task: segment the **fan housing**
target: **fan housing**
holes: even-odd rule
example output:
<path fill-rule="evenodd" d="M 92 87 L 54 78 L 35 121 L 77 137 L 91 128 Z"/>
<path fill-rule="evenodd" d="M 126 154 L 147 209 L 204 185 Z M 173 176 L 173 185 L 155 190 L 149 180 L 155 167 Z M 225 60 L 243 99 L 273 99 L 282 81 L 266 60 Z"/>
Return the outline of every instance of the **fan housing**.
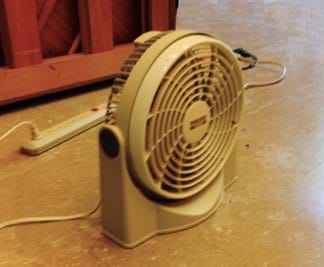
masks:
<path fill-rule="evenodd" d="M 224 179 L 229 180 L 235 177 L 235 156 L 234 149 L 241 119 L 244 93 L 242 76 L 237 60 L 228 46 L 210 35 L 197 32 L 184 31 L 162 32 L 150 32 L 143 35 L 135 41 L 136 48 L 126 61 L 120 76 L 116 78 L 108 104 L 108 122 L 100 131 L 101 164 L 101 184 L 104 233 L 125 247 L 134 247 L 155 234 L 175 231 L 195 225 L 208 217 L 217 209 L 223 197 Z"/>

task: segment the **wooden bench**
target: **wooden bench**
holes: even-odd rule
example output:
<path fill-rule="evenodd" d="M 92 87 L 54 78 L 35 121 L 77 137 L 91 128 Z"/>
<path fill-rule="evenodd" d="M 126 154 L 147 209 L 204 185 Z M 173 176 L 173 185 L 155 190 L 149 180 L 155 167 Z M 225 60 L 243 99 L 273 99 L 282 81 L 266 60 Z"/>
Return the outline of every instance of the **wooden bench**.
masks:
<path fill-rule="evenodd" d="M 175 28 L 176 0 L 28 0 L 0 0 L 0 105 L 54 92 L 64 90 L 114 77 L 119 71 L 120 67 L 133 48 L 132 40 L 142 33 L 149 30 L 166 30 Z"/>

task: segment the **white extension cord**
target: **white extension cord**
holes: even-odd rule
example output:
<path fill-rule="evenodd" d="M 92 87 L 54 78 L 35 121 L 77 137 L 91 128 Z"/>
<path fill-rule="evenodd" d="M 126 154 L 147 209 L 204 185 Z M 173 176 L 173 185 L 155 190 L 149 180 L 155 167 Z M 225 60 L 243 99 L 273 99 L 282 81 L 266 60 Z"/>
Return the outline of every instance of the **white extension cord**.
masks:
<path fill-rule="evenodd" d="M 85 218 L 91 215 L 96 212 L 99 208 L 101 204 L 100 200 L 90 211 L 71 215 L 63 216 L 56 216 L 34 217 L 28 217 L 17 219 L 12 220 L 1 223 L 0 224 L 0 231 L 5 228 L 12 226 L 26 224 L 40 223 L 51 222 L 57 222 L 62 221 L 75 220 Z M 41 133 L 39 129 L 33 122 L 29 121 L 24 121 L 20 123 L 13 127 L 1 136 L 0 137 L 0 141 L 7 137 L 17 129 L 21 127 L 26 125 L 30 126 L 32 134 L 32 139 L 34 140 L 38 139 L 42 137 Z"/>
<path fill-rule="evenodd" d="M 73 220 L 82 219 L 87 217 L 95 213 L 99 208 L 101 204 L 100 200 L 93 209 L 87 212 L 64 216 L 54 216 L 34 217 L 28 217 L 7 221 L 3 223 L 0 223 L 0 231 L 5 228 L 12 226 L 20 225 L 25 224 L 44 223 L 49 222 L 55 222 Z"/>
<path fill-rule="evenodd" d="M 21 127 L 27 125 L 31 127 L 32 138 L 33 140 L 37 140 L 37 139 L 41 138 L 41 133 L 38 127 L 31 121 L 23 121 L 10 129 L 5 133 L 1 136 L 0 137 L 0 141 L 4 139 L 16 130 Z"/>

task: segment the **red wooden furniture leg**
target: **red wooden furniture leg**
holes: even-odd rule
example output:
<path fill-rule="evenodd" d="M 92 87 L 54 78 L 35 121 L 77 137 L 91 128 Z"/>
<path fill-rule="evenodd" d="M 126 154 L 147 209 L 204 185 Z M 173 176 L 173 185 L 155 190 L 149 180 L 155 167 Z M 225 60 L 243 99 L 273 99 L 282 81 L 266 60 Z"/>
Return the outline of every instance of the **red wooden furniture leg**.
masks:
<path fill-rule="evenodd" d="M 39 35 L 38 25 L 36 11 L 35 0 L 0 0 L 0 22 L 2 46 L 4 51 L 5 61 L 6 65 L 10 67 L 22 67 L 34 64 L 39 64 L 42 60 Z"/>
<path fill-rule="evenodd" d="M 42 11 L 40 15 L 38 20 L 39 26 L 39 30 L 41 33 L 46 24 L 50 15 L 52 12 L 56 4 L 56 0 L 46 0 L 44 3 L 43 8 L 42 6 Z"/>
<path fill-rule="evenodd" d="M 151 30 L 159 30 L 164 31 L 172 29 L 175 29 L 176 5 L 176 0 L 142 0 L 142 15 L 145 22 L 145 26 L 146 27 L 142 26 L 144 31 Z"/>
<path fill-rule="evenodd" d="M 112 9 L 112 0 L 78 0 L 79 15 L 80 23 L 81 41 L 84 54 L 85 53 L 92 53 L 101 52 L 113 49 Z"/>
<path fill-rule="evenodd" d="M 0 67 L 0 106 L 16 101 L 87 84 L 111 78 L 120 72 L 120 67 L 134 48 L 132 40 L 142 32 L 150 30 L 168 30 L 174 28 L 176 0 L 36 0 L 0 0 L 0 51 L 2 46 L 4 53 L 0 53 L 0 65 L 7 65 Z M 71 41 L 66 52 L 72 55 L 56 56 L 42 59 L 40 37 L 46 41 L 42 43 L 43 51 L 47 46 L 46 55 L 61 54 L 61 46 L 66 46 L 66 39 L 62 38 L 62 44 L 56 43 L 48 48 L 46 43 L 53 34 L 44 35 L 46 30 L 56 32 L 67 26 L 66 35 Z M 80 33 L 78 33 L 79 23 L 75 23 L 75 11 L 77 2 L 80 25 Z M 34 3 L 38 4 L 39 22 L 37 20 L 37 11 Z M 78 53 L 80 43 L 84 53 Z M 69 25 L 66 21 L 73 24 Z"/>

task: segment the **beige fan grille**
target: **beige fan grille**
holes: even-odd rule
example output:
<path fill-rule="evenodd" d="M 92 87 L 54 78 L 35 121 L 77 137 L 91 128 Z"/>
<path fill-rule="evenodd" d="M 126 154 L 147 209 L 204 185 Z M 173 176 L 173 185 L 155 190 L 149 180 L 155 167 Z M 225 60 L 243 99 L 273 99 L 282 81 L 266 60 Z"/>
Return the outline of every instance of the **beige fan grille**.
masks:
<path fill-rule="evenodd" d="M 191 48 L 176 61 L 161 83 L 152 103 L 146 126 L 146 149 L 148 156 L 146 162 L 152 178 L 161 191 L 165 191 L 169 194 L 189 194 L 197 192 L 209 183 L 221 170 L 235 141 L 241 114 L 243 91 L 239 79 L 237 63 L 233 61 L 233 57 L 228 57 L 228 53 L 224 53 L 223 48 L 219 48 L 216 43 L 206 43 Z"/>
<path fill-rule="evenodd" d="M 107 113 L 107 123 L 112 124 L 116 124 L 116 115 L 120 98 L 120 94 L 121 94 L 124 86 L 133 68 L 144 53 L 147 49 L 159 39 L 167 34 L 166 31 L 158 34 L 151 38 L 141 45 L 137 45 L 133 53 L 131 53 L 125 62 L 119 74 L 115 79 L 110 93 L 108 98 Z"/>

